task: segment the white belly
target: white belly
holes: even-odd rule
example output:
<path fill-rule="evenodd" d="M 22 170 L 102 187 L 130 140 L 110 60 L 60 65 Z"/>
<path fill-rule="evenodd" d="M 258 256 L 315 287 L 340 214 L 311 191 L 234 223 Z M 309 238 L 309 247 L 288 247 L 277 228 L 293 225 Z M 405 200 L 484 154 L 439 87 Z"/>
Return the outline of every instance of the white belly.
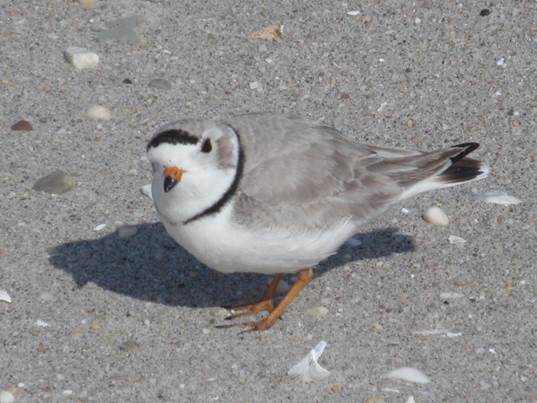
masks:
<path fill-rule="evenodd" d="M 231 207 L 229 203 L 220 213 L 197 220 L 186 225 L 172 225 L 163 220 L 164 225 L 172 238 L 204 264 L 213 269 L 223 272 L 250 272 L 271 274 L 295 272 L 307 267 L 315 265 L 337 251 L 340 245 L 353 235 L 355 228 L 353 224 L 347 221 L 343 222 L 332 228 L 327 228 L 323 231 L 307 232 L 295 234 L 279 229 L 254 230 L 230 221 Z"/>

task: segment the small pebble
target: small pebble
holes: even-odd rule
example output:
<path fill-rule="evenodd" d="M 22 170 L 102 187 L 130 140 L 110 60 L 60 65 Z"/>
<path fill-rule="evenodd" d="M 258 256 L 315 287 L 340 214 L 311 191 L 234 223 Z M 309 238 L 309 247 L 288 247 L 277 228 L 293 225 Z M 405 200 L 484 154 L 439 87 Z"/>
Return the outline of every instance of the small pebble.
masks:
<path fill-rule="evenodd" d="M 133 84 L 133 81 L 131 79 L 127 78 L 126 78 L 121 82 L 124 84 Z"/>
<path fill-rule="evenodd" d="M 423 216 L 423 219 L 427 222 L 431 224 L 443 226 L 445 226 L 449 224 L 449 220 L 446 214 L 439 207 L 433 206 L 426 211 Z"/>
<path fill-rule="evenodd" d="M 64 52 L 64 56 L 67 62 L 71 63 L 74 67 L 80 70 L 88 68 L 94 68 L 98 65 L 99 61 L 99 56 L 95 53 L 88 50 L 84 48 L 78 47 L 68 47 Z"/>
<path fill-rule="evenodd" d="M 99 120 L 109 120 L 113 117 L 112 116 L 111 112 L 105 107 L 100 105 L 95 105 L 91 107 L 90 107 L 86 113 L 86 116 L 92 119 Z"/>
<path fill-rule="evenodd" d="M 120 350 L 126 352 L 136 352 L 140 351 L 142 347 L 139 343 L 134 340 L 129 340 L 120 344 L 119 347 Z"/>
<path fill-rule="evenodd" d="M 416 402 L 413 396 L 409 396 L 409 397 L 406 402 L 407 403 L 416 403 Z"/>
<path fill-rule="evenodd" d="M 482 9 L 479 14 L 481 15 L 479 16 L 485 17 L 483 16 L 487 16 L 491 14 L 491 10 L 489 9 Z"/>
<path fill-rule="evenodd" d="M 7 303 L 11 303 L 12 301 L 11 297 L 10 296 L 7 292 L 6 290 L 0 290 L 0 301 L 6 302 Z"/>
<path fill-rule="evenodd" d="M 466 241 L 465 239 L 458 236 L 452 235 L 451 234 L 448 238 L 449 243 L 452 244 L 462 244 L 466 243 Z"/>
<path fill-rule="evenodd" d="M 171 88 L 171 86 L 170 82 L 165 79 L 161 78 L 157 78 L 150 81 L 148 84 L 149 87 L 158 89 L 167 90 Z"/>
<path fill-rule="evenodd" d="M 71 390 L 65 390 L 61 393 L 65 396 L 71 396 L 73 393 L 73 391 Z"/>
<path fill-rule="evenodd" d="M 317 318 L 320 318 L 328 314 L 329 310 L 326 307 L 322 306 L 318 306 L 307 310 L 306 313 Z"/>
<path fill-rule="evenodd" d="M 354 11 L 349 11 L 348 10 L 347 15 L 354 16 L 360 15 L 360 11 L 358 10 L 352 10 Z"/>
<path fill-rule="evenodd" d="M 62 194 L 67 192 L 71 190 L 75 187 L 75 182 L 73 177 L 64 172 L 60 170 L 56 170 L 50 174 L 41 178 L 37 180 L 33 186 L 33 189 L 37 191 L 42 191 L 53 194 Z"/>
<path fill-rule="evenodd" d="M 250 82 L 249 85 L 250 89 L 254 90 L 258 89 L 257 90 L 261 89 L 261 84 L 259 82 L 255 81 L 254 82 Z"/>
<path fill-rule="evenodd" d="M 499 66 L 505 66 L 505 59 L 504 57 L 500 57 L 500 58 L 496 60 L 496 64 Z"/>
<path fill-rule="evenodd" d="M 210 330 L 206 328 L 203 328 L 202 331 L 203 334 L 208 335 L 210 332 Z"/>
<path fill-rule="evenodd" d="M 406 127 L 410 129 L 414 127 L 414 121 L 412 119 L 408 119 L 405 124 Z"/>
<path fill-rule="evenodd" d="M 101 223 L 103 224 L 99 224 L 94 227 L 93 230 L 97 232 L 102 230 L 106 227 L 106 223 Z"/>
<path fill-rule="evenodd" d="M 48 323 L 40 319 L 38 319 L 35 323 L 36 326 L 41 327 L 48 327 L 49 325 Z"/>
<path fill-rule="evenodd" d="M 401 211 L 401 213 L 407 215 L 405 214 L 409 214 L 410 211 L 408 209 L 404 208 L 402 208 Z"/>
<path fill-rule="evenodd" d="M 117 230 L 119 239 L 120 238 L 128 238 L 134 236 L 137 232 L 137 227 L 134 225 L 122 225 L 124 226 L 120 226 Z"/>
<path fill-rule="evenodd" d="M 12 130 L 17 131 L 32 131 L 33 129 L 31 123 L 25 120 L 21 120 L 12 125 L 11 128 Z"/>
<path fill-rule="evenodd" d="M 13 403 L 15 399 L 13 394 L 10 392 L 5 390 L 1 390 L 3 391 L 0 391 L 0 403 Z"/>

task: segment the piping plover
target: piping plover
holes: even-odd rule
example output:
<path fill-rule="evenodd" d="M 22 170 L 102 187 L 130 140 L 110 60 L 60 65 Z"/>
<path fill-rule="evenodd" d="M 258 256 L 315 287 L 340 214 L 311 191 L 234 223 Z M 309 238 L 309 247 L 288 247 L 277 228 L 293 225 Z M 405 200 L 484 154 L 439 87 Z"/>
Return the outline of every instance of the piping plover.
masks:
<path fill-rule="evenodd" d="M 465 157 L 478 147 L 478 143 L 466 143 L 430 152 L 410 151 L 353 143 L 335 129 L 292 117 L 267 114 L 249 114 L 228 119 L 210 120 L 181 120 L 163 127 L 147 144 L 147 153 L 153 169 L 152 192 L 155 207 L 168 233 L 189 252 L 210 268 L 223 272 L 248 272 L 274 274 L 273 279 L 259 302 L 235 308 L 229 318 L 269 311 L 267 316 L 260 320 L 225 326 L 244 326 L 248 331 L 269 329 L 313 277 L 312 267 L 336 252 L 341 245 L 358 231 L 361 224 L 384 211 L 392 204 L 422 192 L 443 188 L 486 177 L 489 169 L 479 161 Z M 297 279 L 283 299 L 276 306 L 272 300 L 283 273 L 298 273 Z"/>

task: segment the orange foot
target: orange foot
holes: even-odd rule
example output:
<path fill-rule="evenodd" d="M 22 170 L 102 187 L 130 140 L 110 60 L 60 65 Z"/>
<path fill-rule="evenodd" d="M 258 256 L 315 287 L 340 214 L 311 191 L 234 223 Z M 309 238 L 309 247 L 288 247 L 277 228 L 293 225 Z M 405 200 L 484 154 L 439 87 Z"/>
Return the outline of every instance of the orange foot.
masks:
<path fill-rule="evenodd" d="M 273 304 L 273 298 L 278 284 L 283 274 L 276 274 L 267 289 L 260 302 L 255 304 L 239 306 L 232 310 L 231 315 L 225 319 L 230 320 L 241 316 L 254 315 L 265 310 L 269 312 L 268 316 L 258 321 L 253 321 L 229 324 L 217 326 L 219 328 L 242 327 L 244 328 L 243 332 L 262 331 L 270 328 L 283 313 L 288 306 L 311 281 L 313 277 L 313 270 L 310 268 L 299 271 L 297 279 L 291 288 L 279 304 L 274 309 Z"/>

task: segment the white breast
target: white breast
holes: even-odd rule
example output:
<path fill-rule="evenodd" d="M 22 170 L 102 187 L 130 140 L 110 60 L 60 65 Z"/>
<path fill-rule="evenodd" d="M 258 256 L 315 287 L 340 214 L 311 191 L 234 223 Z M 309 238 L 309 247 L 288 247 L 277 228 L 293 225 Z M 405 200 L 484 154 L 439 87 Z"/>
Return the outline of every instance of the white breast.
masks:
<path fill-rule="evenodd" d="M 283 229 L 253 229 L 231 221 L 232 203 L 230 203 L 217 214 L 205 217 L 185 225 L 173 225 L 162 220 L 168 232 L 177 242 L 208 267 L 223 272 L 252 272 L 269 274 L 283 272 L 295 272 L 304 268 L 313 266 L 330 255 L 336 252 L 340 245 L 354 233 L 355 226 L 348 221 L 343 221 L 333 227 L 320 231 L 305 232 L 298 234 L 293 234 Z"/>

